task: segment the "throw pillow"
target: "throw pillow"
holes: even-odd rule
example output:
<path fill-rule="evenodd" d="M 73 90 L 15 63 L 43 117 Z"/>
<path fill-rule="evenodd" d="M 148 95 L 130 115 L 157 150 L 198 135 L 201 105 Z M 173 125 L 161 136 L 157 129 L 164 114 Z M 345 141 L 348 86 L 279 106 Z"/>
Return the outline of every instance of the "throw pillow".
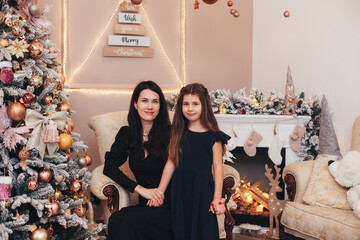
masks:
<path fill-rule="evenodd" d="M 323 207 L 338 208 L 338 209 L 351 210 L 351 209 L 348 203 L 346 193 L 348 189 L 339 185 L 334 179 L 331 175 L 328 169 L 328 160 L 319 159 L 315 161 L 314 165 L 309 181 L 309 183 L 303 197 L 303 201 L 308 204 L 311 205 Z"/>

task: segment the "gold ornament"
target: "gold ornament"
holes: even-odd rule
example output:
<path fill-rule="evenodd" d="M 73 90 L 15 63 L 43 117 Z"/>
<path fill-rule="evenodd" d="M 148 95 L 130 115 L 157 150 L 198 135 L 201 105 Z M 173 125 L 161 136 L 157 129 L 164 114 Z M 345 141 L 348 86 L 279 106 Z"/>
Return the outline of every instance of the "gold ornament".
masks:
<path fill-rule="evenodd" d="M 34 4 L 33 4 L 28 7 L 29 13 L 33 16 L 37 16 L 39 12 L 40 9 L 38 5 Z"/>
<path fill-rule="evenodd" d="M 72 137 L 68 134 L 67 133 L 64 133 L 60 134 L 60 140 L 59 147 L 61 150 L 65 150 L 69 149 L 72 145 L 73 141 Z"/>
<path fill-rule="evenodd" d="M 29 190 L 33 190 L 32 191 L 37 189 L 38 185 L 37 181 L 31 178 L 27 183 L 27 186 Z"/>
<path fill-rule="evenodd" d="M 219 108 L 220 115 L 221 114 L 226 114 L 227 112 L 227 110 L 225 104 L 222 104 Z"/>
<path fill-rule="evenodd" d="M 17 24 L 13 25 L 12 29 L 12 33 L 17 36 L 20 36 L 22 34 L 23 30 L 23 28 Z"/>
<path fill-rule="evenodd" d="M 91 165 L 92 161 L 92 157 L 90 155 L 86 154 L 84 156 L 87 160 L 87 165 L 85 166 L 87 166 Z"/>
<path fill-rule="evenodd" d="M 78 161 L 79 166 L 84 167 L 87 165 L 87 159 L 85 157 L 81 157 Z"/>
<path fill-rule="evenodd" d="M 291 17 L 290 16 L 290 12 L 289 11 L 285 11 L 283 14 L 285 18 Z"/>
<path fill-rule="evenodd" d="M 79 207 L 74 209 L 74 213 L 75 212 L 77 216 L 82 217 L 84 217 L 86 214 L 86 208 L 82 206 Z"/>
<path fill-rule="evenodd" d="M 15 41 L 12 41 L 10 38 L 9 41 L 11 45 L 12 46 L 10 46 L 6 48 L 12 51 L 12 55 L 14 55 L 18 58 L 23 58 L 24 56 L 24 52 L 28 52 L 28 50 L 29 44 L 26 44 L 24 40 L 19 41 L 18 39 L 15 39 Z"/>
<path fill-rule="evenodd" d="M 59 91 L 62 91 L 62 86 L 61 81 L 60 79 L 52 78 L 47 78 L 44 83 L 44 88 L 45 88 L 52 84 L 53 82 L 55 85 L 55 89 Z"/>
<path fill-rule="evenodd" d="M 62 85 L 64 85 L 66 81 L 65 75 L 61 72 L 57 72 L 60 77 L 60 78 Z"/>
<path fill-rule="evenodd" d="M 39 41 L 36 40 L 32 42 L 29 45 L 28 50 L 30 54 L 31 57 L 34 58 L 39 58 L 43 55 L 44 51 L 44 47 L 43 46 Z"/>
<path fill-rule="evenodd" d="M 64 128 L 67 133 L 70 134 L 72 133 L 74 129 L 74 125 L 73 121 L 68 121 L 67 123 L 66 121 Z"/>
<path fill-rule="evenodd" d="M 54 199 L 57 200 L 61 200 L 61 199 L 63 196 L 61 192 L 61 190 L 60 192 L 57 188 L 54 194 Z"/>
<path fill-rule="evenodd" d="M 0 24 L 2 24 L 5 20 L 5 15 L 1 10 L 0 12 Z"/>
<path fill-rule="evenodd" d="M 42 77 L 41 77 L 37 75 L 33 75 L 31 79 L 29 79 L 29 84 L 34 87 L 37 88 L 41 87 L 43 83 Z"/>
<path fill-rule="evenodd" d="M 50 239 L 50 235 L 49 235 L 48 231 L 42 228 L 40 228 L 32 232 L 31 237 L 30 235 L 30 240 L 48 240 Z"/>
<path fill-rule="evenodd" d="M 24 105 L 18 102 L 13 102 L 8 106 L 7 111 L 8 117 L 15 121 L 17 121 L 21 120 L 25 117 L 26 113 L 26 109 L 25 109 Z"/>
<path fill-rule="evenodd" d="M 56 201 L 52 201 L 51 206 L 52 204 L 51 212 L 52 210 L 52 215 L 54 216 L 58 214 L 59 213 L 61 209 L 60 204 Z"/>
<path fill-rule="evenodd" d="M 78 179 L 74 179 L 70 184 L 69 187 L 70 190 L 73 195 L 79 195 L 84 189 L 84 185 L 82 181 Z"/>
<path fill-rule="evenodd" d="M 62 102 L 62 103 L 58 105 L 57 110 L 58 111 L 67 111 L 69 114 L 71 111 L 70 105 L 66 102 Z"/>
<path fill-rule="evenodd" d="M 53 99 L 52 95 L 48 94 L 44 99 L 44 103 L 48 106 L 49 106 L 53 103 Z"/>
<path fill-rule="evenodd" d="M 71 215 L 71 210 L 70 209 L 66 209 L 63 215 L 66 216 Z"/>
<path fill-rule="evenodd" d="M 3 47 L 7 47 L 8 46 L 8 42 L 4 39 L 0 40 L 0 46 Z"/>
<path fill-rule="evenodd" d="M 24 161 L 28 159 L 30 155 L 29 151 L 24 147 L 23 146 L 22 150 L 19 151 L 18 156 L 20 160 Z"/>
<path fill-rule="evenodd" d="M 48 183 L 48 181 L 49 183 L 52 177 L 52 175 L 50 171 L 51 170 L 45 169 L 43 170 L 39 173 L 39 177 L 40 181 Z"/>

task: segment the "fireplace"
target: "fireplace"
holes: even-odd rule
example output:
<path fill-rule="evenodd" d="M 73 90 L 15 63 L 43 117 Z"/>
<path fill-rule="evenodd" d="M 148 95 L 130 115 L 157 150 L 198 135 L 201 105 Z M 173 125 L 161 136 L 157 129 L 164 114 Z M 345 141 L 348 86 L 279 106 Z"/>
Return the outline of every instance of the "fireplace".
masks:
<path fill-rule="evenodd" d="M 280 137 L 286 141 L 281 151 L 282 163 L 278 166 L 282 169 L 288 164 L 299 160 L 298 156 L 291 148 L 288 142 L 288 137 L 293 131 L 297 124 L 305 125 L 310 120 L 310 116 L 299 116 L 295 117 L 291 116 L 255 115 L 227 115 L 215 114 L 220 128 L 224 132 L 232 136 L 234 131 L 238 139 L 236 148 L 231 151 L 235 158 L 233 163 L 224 163 L 233 167 L 239 172 L 242 183 L 237 188 L 243 191 L 241 192 L 253 196 L 249 198 L 255 197 L 254 202 L 255 206 L 249 204 L 240 200 L 247 197 L 242 194 L 242 199 L 238 195 L 233 197 L 238 197 L 239 201 L 235 201 L 238 205 L 238 209 L 232 211 L 235 220 L 235 224 L 246 223 L 260 225 L 266 227 L 269 225 L 269 213 L 265 207 L 263 212 L 257 212 L 256 207 L 266 204 L 266 198 L 261 196 L 269 192 L 269 181 L 265 175 L 265 163 L 272 169 L 274 165 L 268 155 L 268 149 L 274 137 L 274 128 L 277 123 L 277 131 Z M 261 142 L 257 145 L 255 157 L 249 157 L 244 151 L 243 146 L 250 133 L 253 129 L 263 137 Z M 278 194 L 278 199 L 285 199 L 284 192 Z M 254 191 L 249 191 L 244 184 L 246 184 Z M 284 189 L 284 185 L 281 178 L 280 186 Z"/>

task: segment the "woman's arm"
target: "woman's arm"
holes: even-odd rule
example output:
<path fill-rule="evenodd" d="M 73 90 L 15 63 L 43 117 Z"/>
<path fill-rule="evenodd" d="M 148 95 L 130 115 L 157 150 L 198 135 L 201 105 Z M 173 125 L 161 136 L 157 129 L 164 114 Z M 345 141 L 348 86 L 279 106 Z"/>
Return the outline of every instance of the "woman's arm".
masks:
<path fill-rule="evenodd" d="M 223 171 L 222 150 L 222 143 L 220 142 L 215 142 L 215 143 L 212 148 L 213 154 L 213 160 L 214 176 L 214 180 L 215 184 L 213 200 L 210 207 L 210 211 L 219 215 L 224 213 L 225 212 L 225 208 L 221 197 L 223 184 Z"/>
<path fill-rule="evenodd" d="M 131 192 L 134 192 L 134 190 L 137 185 L 137 183 L 125 175 L 119 168 L 122 165 L 127 161 L 129 148 L 127 143 L 128 133 L 129 128 L 127 126 L 123 126 L 119 131 L 112 146 L 110 151 L 105 153 L 105 162 L 104 167 L 103 174 L 107 176 L 126 189 Z"/>

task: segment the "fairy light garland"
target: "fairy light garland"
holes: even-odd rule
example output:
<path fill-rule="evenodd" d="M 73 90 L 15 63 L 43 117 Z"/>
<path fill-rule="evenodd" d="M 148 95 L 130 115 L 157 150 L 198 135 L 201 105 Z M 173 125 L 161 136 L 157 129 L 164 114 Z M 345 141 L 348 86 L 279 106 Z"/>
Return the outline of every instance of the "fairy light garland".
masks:
<path fill-rule="evenodd" d="M 67 73 L 66 69 L 67 65 L 67 55 L 68 51 L 67 47 L 68 37 L 68 0 L 63 0 L 63 20 L 64 18 L 63 27 L 63 49 L 62 70 L 65 77 L 67 80 Z"/>
<path fill-rule="evenodd" d="M 140 6 L 144 14 L 145 19 L 149 26 L 159 45 L 161 51 L 169 63 L 170 66 L 175 75 L 175 76 L 181 87 L 186 85 L 186 41 L 185 33 L 186 13 L 186 4 L 185 0 L 182 1 L 181 24 L 181 60 L 182 80 L 180 77 L 174 65 L 165 50 L 160 39 L 157 34 L 153 26 L 150 21 L 146 11 L 142 4 Z M 68 77 L 65 84 L 69 85 L 72 80 L 74 79 L 77 74 L 83 67 L 86 63 L 92 54 L 95 48 L 106 31 L 119 9 L 120 5 L 124 0 L 120 0 L 105 27 L 94 43 L 88 54 L 85 59 L 80 65 L 74 72 L 68 80 Z M 65 90 L 66 93 L 74 92 L 94 94 L 132 94 L 132 89 L 120 89 L 98 88 L 70 88 Z M 64 20 L 63 47 L 63 72 L 66 77 L 67 60 L 68 28 L 68 0 L 63 0 L 63 16 Z M 171 89 L 166 89 L 162 92 L 167 93 L 174 93 L 179 92 L 180 88 L 173 88 Z"/>
<path fill-rule="evenodd" d="M 64 89 L 65 93 L 72 93 L 74 92 L 86 94 L 100 94 L 104 95 L 111 94 L 116 94 L 121 95 L 125 94 L 130 95 L 133 93 L 133 89 L 122 89 L 102 88 L 70 88 L 68 89 Z M 180 91 L 180 89 L 178 88 L 172 88 L 170 89 L 163 89 L 162 92 L 166 94 L 169 93 L 176 93 Z"/>

